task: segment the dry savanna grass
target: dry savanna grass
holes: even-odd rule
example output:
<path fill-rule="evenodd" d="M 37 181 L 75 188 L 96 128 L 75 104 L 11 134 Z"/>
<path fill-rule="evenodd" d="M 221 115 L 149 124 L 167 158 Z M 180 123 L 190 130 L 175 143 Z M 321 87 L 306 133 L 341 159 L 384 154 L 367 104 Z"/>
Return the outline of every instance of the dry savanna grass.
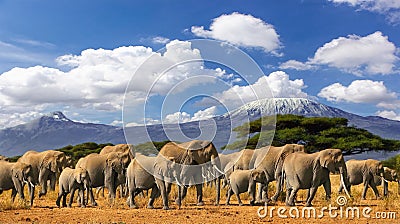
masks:
<path fill-rule="evenodd" d="M 194 187 L 190 188 L 181 209 L 178 209 L 174 202 L 177 192 L 174 186 L 170 196 L 170 204 L 171 210 L 166 211 L 162 210 L 162 202 L 160 197 L 155 202 L 155 209 L 146 209 L 148 197 L 136 196 L 136 202 L 140 209 L 129 209 L 124 198 L 120 198 L 117 191 L 117 198 L 113 204 L 100 194 L 97 199 L 98 207 L 89 206 L 85 208 L 79 208 L 75 201 L 72 208 L 57 208 L 55 204 L 57 193 L 51 191 L 45 196 L 41 198 L 35 198 L 33 208 L 29 207 L 28 203 L 20 200 L 17 195 L 16 201 L 12 203 L 10 197 L 11 191 L 7 191 L 0 195 L 0 223 L 228 223 L 233 221 L 237 223 L 257 223 L 262 222 L 287 223 L 398 223 L 400 212 L 399 196 L 397 192 L 397 183 L 389 183 L 389 197 L 380 200 L 376 200 L 371 188 L 367 194 L 367 200 L 361 200 L 362 185 L 352 187 L 352 198 L 347 200 L 347 204 L 341 208 L 344 210 L 343 217 L 330 218 L 328 210 L 324 212 L 324 218 L 301 217 L 301 212 L 304 207 L 307 191 L 300 190 L 297 197 L 297 208 L 300 212 L 300 218 L 278 218 L 277 209 L 282 208 L 286 209 L 285 215 L 289 215 L 289 207 L 285 206 L 283 199 L 274 205 L 267 205 L 268 212 L 273 211 L 272 218 L 269 212 L 266 217 L 261 218 L 256 214 L 260 206 L 238 206 L 236 196 L 232 195 L 230 206 L 224 206 L 226 189 L 222 189 L 220 205 L 215 207 L 215 188 L 207 186 L 203 189 L 205 206 L 196 206 L 196 192 Z M 329 205 L 339 207 L 336 202 L 338 196 L 337 191 L 340 179 L 338 175 L 331 175 L 332 187 L 332 198 L 330 202 L 326 201 L 323 186 L 319 188 L 313 203 L 318 216 L 323 206 L 329 207 Z M 361 218 L 345 217 L 345 210 L 349 207 L 359 207 Z M 395 219 L 376 219 L 377 213 L 389 215 L 389 212 L 395 212 Z M 362 209 L 371 207 L 370 218 L 362 217 Z M 275 193 L 275 182 L 269 185 L 269 198 Z M 247 193 L 242 193 L 241 198 L 245 204 L 249 203 L 249 197 Z M 378 187 L 378 191 L 382 192 L 382 187 Z"/>

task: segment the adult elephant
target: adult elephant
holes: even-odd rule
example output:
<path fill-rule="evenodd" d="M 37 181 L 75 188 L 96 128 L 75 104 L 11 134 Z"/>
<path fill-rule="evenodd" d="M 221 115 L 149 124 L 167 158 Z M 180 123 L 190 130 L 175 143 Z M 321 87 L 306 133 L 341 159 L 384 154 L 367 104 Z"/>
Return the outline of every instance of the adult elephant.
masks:
<path fill-rule="evenodd" d="M 99 155 L 104 155 L 113 152 L 121 153 L 123 164 L 124 162 L 124 167 L 127 168 L 130 163 L 134 158 L 135 156 L 133 145 L 129 144 L 118 144 L 114 146 L 106 146 L 100 151 Z M 125 185 L 126 179 L 124 175 L 119 175 L 117 183 L 117 187 L 121 186 L 120 190 L 121 188 L 120 194 L 122 198 L 126 193 L 125 189 L 126 191 Z M 104 195 L 104 188 L 102 187 L 97 189 L 97 195 L 100 190 L 103 190 L 103 197 Z"/>
<path fill-rule="evenodd" d="M 5 190 L 12 189 L 11 197 L 13 202 L 17 193 L 18 193 L 20 198 L 23 200 L 25 199 L 24 192 L 24 184 L 28 182 L 29 177 L 31 177 L 32 173 L 31 165 L 26 164 L 21 162 L 12 163 L 4 160 L 0 160 L 0 194 Z M 27 183 L 30 184 L 32 183 Z"/>
<path fill-rule="evenodd" d="M 95 153 L 90 154 L 85 157 L 80 159 L 76 164 L 76 168 L 82 168 L 88 171 L 91 182 L 91 186 L 88 190 L 87 194 L 90 198 L 91 202 L 93 206 L 97 206 L 93 193 L 92 188 L 95 188 L 105 186 L 109 191 L 109 197 L 111 200 L 115 199 L 116 192 L 117 182 L 119 175 L 125 175 L 125 169 L 123 161 L 123 155 L 120 153 L 114 152 L 102 155 Z"/>
<path fill-rule="evenodd" d="M 312 201 L 316 193 L 319 186 L 323 184 L 326 194 L 327 201 L 331 196 L 331 191 L 330 172 L 334 173 L 339 172 L 341 176 L 341 182 L 348 186 L 347 171 L 342 153 L 340 149 L 326 149 L 315 153 L 309 154 L 302 152 L 296 152 L 288 155 L 283 164 L 283 173 L 286 177 L 286 186 L 287 190 L 286 197 L 286 205 L 290 206 L 294 206 L 295 197 L 299 189 L 307 189 L 309 190 L 306 202 L 306 207 L 312 206 Z"/>
<path fill-rule="evenodd" d="M 384 167 L 384 171 L 383 178 L 378 176 L 374 176 L 374 181 L 376 186 L 382 185 L 383 187 L 383 195 L 386 196 L 388 195 L 388 183 L 391 182 L 397 182 L 398 184 L 398 192 L 399 194 L 400 185 L 400 181 L 398 177 L 397 171 L 394 170 L 387 167 Z"/>
<path fill-rule="evenodd" d="M 348 173 L 349 184 L 348 189 L 350 191 L 352 185 L 358 185 L 362 183 L 364 184 L 364 188 L 362 194 L 362 199 L 365 199 L 367 190 L 369 186 L 373 189 L 376 197 L 379 198 L 380 196 L 373 178 L 378 175 L 381 179 L 384 173 L 384 169 L 382 164 L 380 161 L 372 159 L 368 159 L 366 160 L 350 160 L 346 162 Z M 341 184 L 339 188 L 339 193 L 343 190 L 343 185 Z"/>
<path fill-rule="evenodd" d="M 293 153 L 298 152 L 304 152 L 304 146 L 296 144 L 287 144 L 280 147 L 268 146 L 265 148 L 261 148 L 258 150 L 266 150 L 265 156 L 263 158 L 258 164 L 254 164 L 256 165 L 255 169 L 264 171 L 266 176 L 267 184 L 263 184 L 259 187 L 258 192 L 258 197 L 257 201 L 268 201 L 267 195 L 268 187 L 268 183 L 272 182 L 272 181 L 276 180 L 276 191 L 275 195 L 271 198 L 274 203 L 277 200 L 281 191 L 283 183 L 282 176 L 282 170 L 283 164 L 287 156 Z"/>
<path fill-rule="evenodd" d="M 197 196 L 197 205 L 203 205 L 204 203 L 202 197 L 202 166 L 210 165 L 214 171 L 214 175 L 217 179 L 216 188 L 216 204 L 219 204 L 220 194 L 220 175 L 223 174 L 219 167 L 221 167 L 217 151 L 214 145 L 209 141 L 194 140 L 180 144 L 173 142 L 168 143 L 161 148 L 154 165 L 154 173 L 156 176 L 156 181 L 157 185 L 160 190 L 163 201 L 163 209 L 169 209 L 168 202 L 168 185 L 175 180 L 168 172 L 168 167 L 173 162 L 169 161 L 172 159 L 176 162 L 178 167 L 180 167 L 178 172 L 179 178 L 183 184 L 187 186 L 194 185 L 196 186 Z M 187 190 L 186 186 L 182 188 L 182 193 L 180 192 L 181 186 L 179 189 L 177 203 L 180 207 L 182 198 L 185 196 Z"/>
<path fill-rule="evenodd" d="M 227 185 L 230 174 L 235 170 L 248 170 L 252 168 L 250 163 L 252 159 L 254 152 L 254 150 L 250 149 L 244 149 L 240 151 L 228 154 L 219 154 L 220 161 L 221 165 L 221 169 L 224 173 L 224 177 L 223 186 Z"/>
<path fill-rule="evenodd" d="M 27 151 L 23 156 L 18 159 L 18 161 L 26 164 L 31 165 L 32 176 L 30 176 L 28 180 L 31 184 L 28 185 L 28 189 L 31 197 L 31 206 L 33 205 L 34 193 L 36 184 L 41 186 L 41 190 L 39 193 L 39 198 L 47 193 L 47 182 L 50 181 L 50 189 L 54 191 L 56 182 L 57 175 L 61 173 L 62 169 L 66 167 L 66 157 L 63 152 L 51 150 L 41 152 L 31 151 Z"/>

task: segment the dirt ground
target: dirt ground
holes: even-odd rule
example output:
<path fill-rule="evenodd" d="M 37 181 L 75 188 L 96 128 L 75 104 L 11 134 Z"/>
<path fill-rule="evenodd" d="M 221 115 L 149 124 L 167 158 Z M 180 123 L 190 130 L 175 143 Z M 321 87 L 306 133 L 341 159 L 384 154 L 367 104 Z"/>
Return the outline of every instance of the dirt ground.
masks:
<path fill-rule="evenodd" d="M 110 204 L 104 197 L 100 196 L 97 200 L 99 205 L 95 207 L 79 208 L 75 202 L 72 208 L 57 208 L 55 204 L 57 192 L 50 192 L 44 197 L 35 199 L 32 209 L 19 199 L 13 204 L 9 198 L 10 192 L 4 192 L 0 197 L 0 223 L 158 223 L 242 223 L 365 223 L 400 223 L 400 211 L 399 198 L 397 194 L 397 185 L 391 184 L 389 189 L 392 196 L 382 200 L 375 200 L 372 190 L 368 191 L 367 200 L 361 200 L 359 196 L 362 190 L 362 186 L 352 189 L 352 194 L 356 195 L 353 199 L 349 199 L 346 205 L 341 207 L 336 203 L 337 194 L 333 191 L 331 203 L 324 200 L 324 190 L 320 188 L 313 202 L 316 212 L 316 216 L 320 215 L 323 207 L 327 207 L 322 218 L 314 217 L 308 218 L 307 210 L 302 218 L 302 211 L 306 194 L 305 190 L 298 193 L 298 206 L 292 208 L 292 214 L 296 215 L 295 209 L 299 209 L 299 218 L 284 218 L 278 217 L 278 209 L 287 209 L 282 214 L 289 216 L 289 207 L 284 206 L 284 202 L 279 202 L 275 205 L 268 205 L 266 217 L 260 218 L 256 212 L 261 206 L 238 206 L 234 195 L 231 201 L 232 205 L 228 206 L 224 205 L 225 201 L 225 189 L 221 195 L 221 205 L 214 206 L 214 189 L 206 187 L 204 191 L 205 201 L 205 206 L 196 206 L 194 189 L 190 189 L 181 209 L 178 209 L 172 199 L 176 193 L 172 192 L 170 204 L 171 210 L 162 210 L 161 198 L 155 202 L 155 209 L 149 209 L 145 208 L 148 199 L 141 196 L 136 197 L 139 209 L 129 209 L 124 198 L 117 198 L 114 204 Z M 356 207 L 360 210 L 360 218 L 353 218 L 350 210 L 348 219 L 346 216 L 347 206 Z M 395 217 L 383 219 L 377 219 L 377 215 L 383 215 L 390 216 L 389 212 L 395 212 Z M 329 205 L 339 207 L 332 211 L 333 216 L 337 212 L 337 217 L 331 218 L 329 214 Z M 362 210 L 371 208 L 370 218 L 363 217 Z M 249 204 L 247 193 L 243 193 L 242 197 L 244 203 Z M 334 180 L 332 189 L 337 189 Z M 340 218 L 340 207 L 343 212 Z M 270 193 L 275 192 L 272 188 Z"/>

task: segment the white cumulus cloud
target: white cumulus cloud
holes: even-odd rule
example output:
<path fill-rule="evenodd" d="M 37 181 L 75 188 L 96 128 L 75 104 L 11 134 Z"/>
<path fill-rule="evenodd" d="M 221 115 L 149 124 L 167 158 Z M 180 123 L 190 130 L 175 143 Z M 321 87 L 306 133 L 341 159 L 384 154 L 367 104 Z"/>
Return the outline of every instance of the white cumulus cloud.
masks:
<path fill-rule="evenodd" d="M 396 55 L 398 51 L 394 43 L 390 42 L 387 36 L 385 36 L 379 31 L 376 32 L 366 36 L 350 35 L 346 37 L 338 37 L 318 48 L 313 57 L 308 59 L 306 62 L 301 62 L 294 60 L 290 60 L 281 64 L 279 68 L 284 69 L 308 70 L 323 65 L 339 69 L 345 72 L 351 73 L 359 76 L 370 75 L 383 74 L 383 75 L 396 73 L 396 65 L 400 58 Z"/>
<path fill-rule="evenodd" d="M 63 55 L 56 59 L 59 66 L 63 66 L 63 69 L 38 66 L 23 68 L 14 68 L 0 75 L 0 128 L 8 127 L 16 123 L 7 122 L 1 118 L 11 114 L 18 114 L 22 116 L 29 111 L 40 113 L 56 108 L 57 110 L 68 107 L 72 110 L 82 109 L 109 113 L 121 111 L 125 91 L 130 79 L 131 83 L 127 96 L 130 100 L 128 106 L 142 105 L 146 98 L 147 92 L 153 85 L 152 94 L 165 94 L 176 84 L 193 76 L 202 75 L 207 75 L 218 77 L 220 71 L 205 68 L 201 61 L 202 57 L 199 50 L 192 47 L 190 42 L 175 40 L 166 44 L 165 53 L 154 52 L 151 48 L 140 46 L 133 46 L 119 47 L 111 50 L 103 49 L 86 49 L 78 55 Z M 181 64 L 165 72 L 161 68 L 169 68 L 179 62 L 188 60 L 197 60 L 192 63 Z M 195 83 L 190 83 L 185 85 L 180 85 L 181 90 L 188 88 Z M 140 65 L 147 59 L 149 59 L 146 68 Z M 134 74 L 141 67 L 140 73 Z"/>
<path fill-rule="evenodd" d="M 194 113 L 192 117 L 190 113 L 184 112 L 174 112 L 176 113 L 166 115 L 166 116 L 163 122 L 167 124 L 175 124 L 201 120 L 208 119 L 214 117 L 216 114 L 217 109 L 216 106 L 212 106 L 203 110 L 200 110 Z"/>
<path fill-rule="evenodd" d="M 388 111 L 390 110 L 382 110 L 384 111 L 379 111 L 375 114 L 378 116 L 389 119 L 394 120 L 399 120 L 400 122 L 400 114 L 398 114 L 394 111 L 392 110 Z"/>
<path fill-rule="evenodd" d="M 236 85 L 225 91 L 214 96 L 221 102 L 229 108 L 235 108 L 244 104 L 255 100 L 274 97 L 285 98 L 307 98 L 308 94 L 302 91 L 303 89 L 307 87 L 302 79 L 290 80 L 289 75 L 282 71 L 276 71 L 271 73 L 267 76 L 260 77 L 255 83 L 245 86 L 240 86 Z"/>
<path fill-rule="evenodd" d="M 271 25 L 262 20 L 251 15 L 247 15 L 236 12 L 228 15 L 224 14 L 216 18 L 214 18 L 210 26 L 209 31 L 202 26 L 192 26 L 191 31 L 195 36 L 210 38 L 228 42 L 235 45 L 239 46 L 255 48 L 260 48 L 267 52 L 277 55 L 279 55 L 278 51 L 282 46 L 275 28 Z"/>
<path fill-rule="evenodd" d="M 347 4 L 358 9 L 365 10 L 378 13 L 384 15 L 388 20 L 390 22 L 395 24 L 400 22 L 400 1 L 396 0 L 328 0 L 330 1 L 339 4 Z"/>
<path fill-rule="evenodd" d="M 397 100 L 397 94 L 387 89 L 382 81 L 362 80 L 355 80 L 348 86 L 344 86 L 339 83 L 335 83 L 326 87 L 322 89 L 318 95 L 320 97 L 327 99 L 328 101 L 339 102 L 364 103 L 369 103 L 378 104 L 384 102 L 392 102 Z"/>

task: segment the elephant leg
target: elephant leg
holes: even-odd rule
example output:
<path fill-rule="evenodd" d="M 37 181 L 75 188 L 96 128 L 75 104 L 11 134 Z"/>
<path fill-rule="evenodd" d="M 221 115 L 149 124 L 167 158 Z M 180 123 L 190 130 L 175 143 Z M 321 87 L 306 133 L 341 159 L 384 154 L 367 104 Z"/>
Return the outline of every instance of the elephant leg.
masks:
<path fill-rule="evenodd" d="M 58 196 L 56 202 L 56 204 L 59 208 L 60 206 L 60 201 L 63 195 L 63 193 L 58 193 Z"/>
<path fill-rule="evenodd" d="M 327 180 L 326 181 L 326 183 L 325 181 L 323 185 L 326 195 L 326 200 L 329 201 L 330 201 L 331 197 L 331 184 L 329 176 Z"/>
<path fill-rule="evenodd" d="M 251 199 L 250 200 L 250 205 L 253 206 L 255 205 L 255 200 L 256 188 L 256 184 L 252 184 L 254 185 L 251 185 L 250 189 L 250 193 L 249 191 Z"/>
<path fill-rule="evenodd" d="M 73 202 L 73 199 L 75 194 L 76 188 L 72 188 L 74 189 L 71 189 L 71 194 L 70 199 L 68 205 L 68 207 L 71 207 Z"/>
<path fill-rule="evenodd" d="M 339 194 L 342 193 L 344 187 L 343 186 L 341 182 L 340 185 L 338 189 L 338 192 Z"/>
<path fill-rule="evenodd" d="M 83 189 L 79 189 L 79 194 L 81 199 L 80 206 L 84 208 L 85 206 L 86 208 L 86 203 L 84 197 L 84 189 L 82 188 Z"/>
<path fill-rule="evenodd" d="M 370 180 L 369 184 L 373 190 L 377 200 L 378 199 L 380 198 L 379 190 L 378 192 L 377 187 L 374 181 L 372 180 Z"/>
<path fill-rule="evenodd" d="M 317 191 L 318 187 L 311 187 L 309 190 L 309 191 L 305 207 L 311 207 L 312 205 L 312 203 L 311 203 L 313 199 L 314 198 Z"/>
<path fill-rule="evenodd" d="M 137 207 L 135 202 L 136 190 L 137 190 L 136 187 L 132 186 L 130 186 L 128 190 L 129 190 L 128 205 L 131 208 L 136 209 L 139 207 Z"/>
<path fill-rule="evenodd" d="M 35 190 L 35 186 L 29 186 L 30 192 L 30 206 L 34 205 L 33 204 Z"/>
<path fill-rule="evenodd" d="M 51 179 L 49 179 L 50 181 L 50 189 L 51 191 L 55 191 L 56 183 L 57 179 L 57 175 L 56 173 L 52 173 L 49 178 Z"/>
<path fill-rule="evenodd" d="M 368 181 L 365 180 L 364 182 L 364 186 L 362 194 L 362 199 L 365 200 L 366 198 L 366 194 L 368 187 Z"/>
<path fill-rule="evenodd" d="M 276 192 L 272 198 L 271 197 L 272 202 L 276 203 L 274 202 L 276 202 L 278 198 L 280 193 L 281 193 L 282 187 L 282 177 L 280 174 L 276 179 Z"/>
<path fill-rule="evenodd" d="M 240 198 L 240 194 L 241 193 L 237 192 L 235 194 L 237 198 L 239 205 L 239 206 L 243 206 L 243 204 Z"/>
<path fill-rule="evenodd" d="M 14 188 L 12 188 L 11 196 L 12 202 L 14 202 L 17 192 L 18 191 Z M 2 189 L 0 193 L 1 195 L 2 191 Z"/>
<path fill-rule="evenodd" d="M 181 208 L 182 196 L 182 187 L 178 185 L 178 193 L 176 201 L 177 204 L 179 209 Z"/>
<path fill-rule="evenodd" d="M 158 188 L 156 187 L 158 186 L 153 186 L 150 197 L 147 207 L 147 208 L 152 209 L 154 208 L 153 204 L 154 204 L 155 199 L 160 196 L 160 192 Z"/>
<path fill-rule="evenodd" d="M 260 188 L 261 193 L 260 193 L 262 198 L 262 202 L 268 202 L 268 182 L 267 184 L 263 184 L 261 190 Z"/>
<path fill-rule="evenodd" d="M 172 188 L 172 184 L 167 182 L 168 183 L 165 183 L 166 188 L 168 196 L 170 193 Z"/>
<path fill-rule="evenodd" d="M 295 200 L 297 192 L 298 192 L 299 188 L 297 187 L 298 188 L 293 188 L 289 190 L 291 191 L 287 190 L 289 191 L 288 194 L 289 197 L 286 203 L 289 206 L 295 206 L 294 200 Z"/>
<path fill-rule="evenodd" d="M 93 206 L 97 206 L 98 205 L 94 198 L 94 196 L 93 191 L 91 187 L 90 186 L 87 190 L 87 194 L 89 198 L 90 196 L 90 200 Z"/>
<path fill-rule="evenodd" d="M 226 205 L 229 205 L 230 203 L 230 199 L 233 193 L 232 189 L 230 188 L 232 187 L 229 187 L 227 192 Z"/>
<path fill-rule="evenodd" d="M 41 188 L 41 189 L 39 193 L 39 198 L 40 198 L 45 195 L 47 194 L 47 181 L 43 180 L 42 179 Z"/>
<path fill-rule="evenodd" d="M 69 193 L 63 192 L 62 197 L 63 201 L 62 202 L 62 207 L 67 207 L 66 200 L 67 194 Z"/>
<path fill-rule="evenodd" d="M 202 206 L 204 205 L 203 198 L 202 184 L 196 184 L 198 185 L 194 185 L 196 186 L 197 202 L 197 206 Z"/>
<path fill-rule="evenodd" d="M 164 210 L 168 210 L 169 209 L 168 202 L 168 194 L 165 182 L 162 180 L 156 179 L 156 181 L 157 185 L 160 190 L 163 202 L 163 208 Z"/>
<path fill-rule="evenodd" d="M 388 196 L 388 183 L 384 181 L 383 182 L 383 194 L 385 197 Z"/>

